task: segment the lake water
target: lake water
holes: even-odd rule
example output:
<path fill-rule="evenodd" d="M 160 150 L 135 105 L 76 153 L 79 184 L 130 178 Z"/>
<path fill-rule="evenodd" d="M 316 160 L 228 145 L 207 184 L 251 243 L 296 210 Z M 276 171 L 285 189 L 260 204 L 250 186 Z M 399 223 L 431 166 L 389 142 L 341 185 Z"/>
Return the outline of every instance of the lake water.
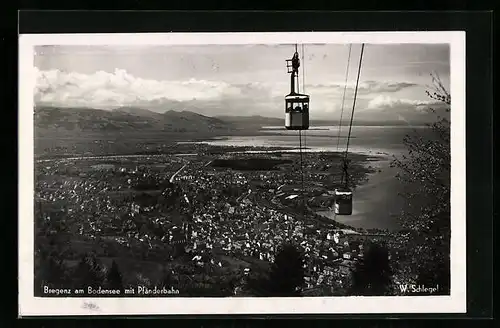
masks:
<path fill-rule="evenodd" d="M 402 191 L 402 186 L 396 178 L 397 169 L 389 166 L 392 155 L 400 156 L 406 151 L 402 139 L 408 134 L 425 134 L 427 130 L 423 127 L 417 127 L 397 126 L 393 127 L 381 126 L 353 126 L 349 148 L 352 152 L 375 155 L 384 153 L 388 159 L 380 161 L 377 165 L 381 171 L 370 175 L 368 182 L 358 187 L 353 193 L 353 214 L 349 216 L 339 216 L 335 218 L 332 211 L 322 211 L 321 214 L 346 224 L 367 229 L 372 228 L 395 230 L 400 228 L 398 216 L 404 206 L 404 200 L 397 194 Z M 279 147 L 298 150 L 299 146 L 298 131 L 277 130 L 274 126 L 261 130 L 257 136 L 230 136 L 203 142 L 211 145 L 232 146 Z M 338 139 L 338 127 L 321 127 L 321 130 L 308 130 L 303 137 L 303 144 L 311 151 L 337 151 L 337 141 L 339 141 L 338 151 L 345 151 L 347 128 L 341 129 L 341 138 Z"/>
<path fill-rule="evenodd" d="M 421 127 L 410 128 L 405 126 L 386 127 L 378 126 L 365 127 L 367 126 L 353 126 L 349 146 L 349 151 L 359 153 L 370 154 L 383 153 L 393 155 L 401 154 L 405 149 L 403 142 L 404 136 L 409 133 L 414 133 L 415 130 L 422 134 L 425 128 Z M 263 128 L 256 136 L 224 136 L 211 140 L 202 142 L 210 145 L 229 146 L 281 147 L 289 149 L 299 149 L 299 135 L 298 131 L 277 130 L 278 127 Z M 338 137 L 339 127 L 318 127 L 322 130 L 315 130 L 313 129 L 302 132 L 302 146 L 310 151 L 345 151 L 347 144 L 347 127 L 341 130 L 340 138 Z"/>

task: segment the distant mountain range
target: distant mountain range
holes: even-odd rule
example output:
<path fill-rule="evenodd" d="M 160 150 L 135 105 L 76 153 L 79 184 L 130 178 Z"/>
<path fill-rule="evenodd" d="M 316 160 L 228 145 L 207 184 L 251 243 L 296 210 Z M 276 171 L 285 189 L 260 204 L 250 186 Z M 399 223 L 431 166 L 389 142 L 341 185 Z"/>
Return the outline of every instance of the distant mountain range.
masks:
<path fill-rule="evenodd" d="M 282 126 L 284 123 L 284 119 L 276 118 L 272 118 L 255 115 L 253 116 L 216 116 L 216 118 L 228 123 L 238 126 L 257 127 L 259 128 L 263 126 Z"/>
<path fill-rule="evenodd" d="M 129 107 L 125 107 L 112 110 L 106 110 L 87 108 L 71 108 L 49 107 L 36 107 L 34 111 L 34 122 L 36 128 L 52 130 L 85 131 L 93 132 L 102 131 L 155 131 L 178 132 L 194 132 L 227 131 L 233 130 L 236 128 L 229 123 L 216 118 L 210 117 L 187 111 L 183 111 L 179 112 L 171 110 L 162 113 L 158 113 L 145 109 Z"/>
<path fill-rule="evenodd" d="M 285 119 L 259 116 L 220 116 L 212 117 L 185 110 L 181 111 L 169 110 L 163 113 L 155 112 L 147 109 L 132 107 L 123 107 L 112 110 L 108 110 L 89 108 L 67 108 L 44 106 L 37 106 L 34 110 L 34 119 L 35 127 L 41 131 L 48 130 L 86 131 L 90 132 L 107 131 L 120 131 L 124 132 L 131 131 L 197 132 L 228 132 L 239 130 L 257 130 L 263 126 L 283 126 Z M 339 124 L 336 120 L 329 121 L 311 120 L 311 126 L 330 126 Z M 380 125 L 380 123 L 356 121 L 356 125 Z M 405 125 L 406 123 L 401 121 L 387 122 L 383 125 Z"/>

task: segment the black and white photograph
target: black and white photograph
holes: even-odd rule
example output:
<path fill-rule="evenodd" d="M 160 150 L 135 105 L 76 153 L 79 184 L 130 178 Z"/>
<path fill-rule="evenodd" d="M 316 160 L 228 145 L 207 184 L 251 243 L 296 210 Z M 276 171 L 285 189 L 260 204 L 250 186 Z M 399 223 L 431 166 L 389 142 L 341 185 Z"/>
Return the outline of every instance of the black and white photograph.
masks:
<path fill-rule="evenodd" d="M 461 32 L 407 32 L 361 33 L 310 32 L 306 33 L 205 33 L 58 35 L 20 35 L 20 100 L 19 282 L 21 314 L 204 314 L 275 313 L 426 313 L 465 312 L 465 34 Z"/>

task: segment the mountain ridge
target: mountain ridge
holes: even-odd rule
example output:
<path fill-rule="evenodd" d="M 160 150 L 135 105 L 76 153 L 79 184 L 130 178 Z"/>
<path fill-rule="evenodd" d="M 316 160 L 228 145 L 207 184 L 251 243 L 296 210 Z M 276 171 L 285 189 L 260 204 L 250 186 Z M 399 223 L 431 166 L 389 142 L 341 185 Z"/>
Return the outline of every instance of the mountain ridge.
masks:
<path fill-rule="evenodd" d="M 208 116 L 188 110 L 176 110 L 170 109 L 160 112 L 140 107 L 126 106 L 115 108 L 110 110 L 85 107 L 34 106 L 35 127 L 47 130 L 92 131 L 145 131 L 190 132 L 229 132 L 239 130 L 258 130 L 264 126 L 283 126 L 285 118 L 269 117 L 258 115 L 243 116 L 239 115 L 228 115 Z M 355 125 L 362 126 L 378 126 L 385 125 L 397 126 L 408 125 L 408 123 L 400 120 L 377 122 L 362 121 L 358 120 Z M 338 126 L 338 120 L 319 120 L 310 121 L 310 126 Z M 345 126 L 349 123 L 345 121 L 341 124 Z"/>
<path fill-rule="evenodd" d="M 157 113 L 146 109 L 131 107 L 126 107 L 109 110 L 81 107 L 68 107 L 68 108 L 45 106 L 36 106 L 34 112 L 34 119 L 35 127 L 42 129 L 54 130 L 87 131 L 134 131 L 141 130 L 175 132 L 198 132 L 221 131 L 230 131 L 236 129 L 231 124 L 218 119 L 187 111 L 176 111 L 170 110 L 163 113 Z"/>

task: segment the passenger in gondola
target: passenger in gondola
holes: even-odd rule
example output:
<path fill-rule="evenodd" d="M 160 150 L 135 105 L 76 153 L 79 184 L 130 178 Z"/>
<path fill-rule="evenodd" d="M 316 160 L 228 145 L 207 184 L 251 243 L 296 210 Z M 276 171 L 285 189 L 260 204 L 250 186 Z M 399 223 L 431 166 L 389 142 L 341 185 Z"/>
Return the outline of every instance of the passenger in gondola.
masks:
<path fill-rule="evenodd" d="M 293 57 L 292 60 L 292 66 L 295 71 L 297 71 L 300 65 L 300 61 L 298 52 L 295 52 Z"/>
<path fill-rule="evenodd" d="M 295 108 L 295 112 L 301 112 L 302 110 L 301 106 L 299 105 L 298 104 Z"/>
<path fill-rule="evenodd" d="M 308 104 L 304 104 L 303 107 L 303 112 L 306 113 L 308 112 Z"/>

